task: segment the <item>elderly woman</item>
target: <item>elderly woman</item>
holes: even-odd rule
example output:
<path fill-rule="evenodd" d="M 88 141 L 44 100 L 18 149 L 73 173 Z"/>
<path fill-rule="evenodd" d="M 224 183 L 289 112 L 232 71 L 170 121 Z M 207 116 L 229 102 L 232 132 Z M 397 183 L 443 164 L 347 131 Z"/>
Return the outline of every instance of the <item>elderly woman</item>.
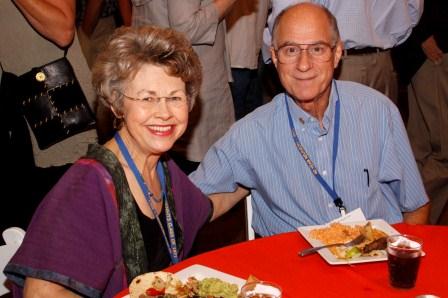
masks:
<path fill-rule="evenodd" d="M 191 248 L 193 240 L 199 228 L 210 218 L 212 211 L 210 202 L 188 179 L 165 153 L 186 130 L 189 113 L 200 88 L 201 78 L 201 69 L 199 61 L 188 42 L 182 35 L 172 30 L 153 27 L 119 28 L 112 37 L 104 52 L 99 56 L 93 69 L 93 83 L 99 97 L 111 109 L 118 123 L 116 135 L 103 146 L 92 144 L 86 157 L 76 162 L 46 197 L 36 212 L 22 245 L 4 271 L 16 285 L 16 292 L 27 297 L 71 297 L 79 295 L 91 297 L 110 297 L 126 287 L 132 278 L 145 272 L 160 270 L 185 257 Z"/>

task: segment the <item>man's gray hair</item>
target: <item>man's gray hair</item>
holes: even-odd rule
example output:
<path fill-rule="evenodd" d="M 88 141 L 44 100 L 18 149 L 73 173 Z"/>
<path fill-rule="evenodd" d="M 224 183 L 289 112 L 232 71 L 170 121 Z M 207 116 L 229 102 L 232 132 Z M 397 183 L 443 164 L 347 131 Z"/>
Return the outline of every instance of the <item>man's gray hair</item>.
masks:
<path fill-rule="evenodd" d="M 340 39 L 340 35 L 337 23 L 337 21 L 334 15 L 324 6 L 319 4 L 311 3 L 297 3 L 299 4 L 294 4 L 289 6 L 282 10 L 276 18 L 273 25 L 272 34 L 272 45 L 273 47 L 276 40 L 276 38 L 278 25 L 281 19 L 285 14 L 288 11 L 295 8 L 295 7 L 305 5 L 312 5 L 317 7 L 321 9 L 325 14 L 330 24 L 330 27 L 332 35 L 332 45 L 335 45 Z"/>

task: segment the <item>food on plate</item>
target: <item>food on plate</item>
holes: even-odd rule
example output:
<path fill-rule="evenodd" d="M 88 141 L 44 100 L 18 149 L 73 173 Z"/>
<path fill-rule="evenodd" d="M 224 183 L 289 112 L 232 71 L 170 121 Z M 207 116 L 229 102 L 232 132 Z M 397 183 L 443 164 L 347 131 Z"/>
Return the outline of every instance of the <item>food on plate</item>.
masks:
<path fill-rule="evenodd" d="M 206 278 L 199 280 L 194 277 L 189 277 L 184 283 L 177 278 L 174 274 L 160 271 L 158 272 L 147 273 L 136 277 L 131 283 L 129 287 L 130 297 L 133 298 L 213 298 L 238 298 L 238 286 L 234 284 L 226 282 L 217 278 Z"/>
<path fill-rule="evenodd" d="M 238 287 L 236 284 L 232 284 L 221 280 L 217 278 L 205 278 L 199 282 L 198 293 L 199 297 L 214 297 L 233 298 L 237 298 L 238 291 Z"/>
<path fill-rule="evenodd" d="M 171 273 L 159 271 L 160 272 L 152 272 L 143 274 L 138 276 L 133 279 L 129 287 L 130 296 L 131 298 L 162 297 L 177 297 L 178 289 L 183 287 L 182 283 L 176 276 Z"/>
<path fill-rule="evenodd" d="M 324 244 L 346 243 L 352 240 L 361 234 L 364 234 L 365 240 L 359 244 L 352 246 L 353 247 L 337 246 L 328 248 L 338 259 L 349 259 L 361 256 L 374 256 L 383 254 L 386 247 L 386 239 L 388 235 L 384 232 L 376 228 L 372 227 L 371 223 L 369 222 L 364 225 L 347 225 L 339 223 L 332 223 L 327 227 L 315 229 L 310 231 L 310 237 L 320 241 Z"/>

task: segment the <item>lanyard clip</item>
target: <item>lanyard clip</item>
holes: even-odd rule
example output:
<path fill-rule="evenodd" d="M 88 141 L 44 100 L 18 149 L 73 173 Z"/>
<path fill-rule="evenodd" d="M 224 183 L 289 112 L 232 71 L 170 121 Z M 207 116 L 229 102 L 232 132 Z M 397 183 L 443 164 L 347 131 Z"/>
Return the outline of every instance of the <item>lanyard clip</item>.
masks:
<path fill-rule="evenodd" d="M 346 213 L 346 209 L 341 198 L 340 199 L 339 197 L 335 199 L 334 202 L 336 206 L 343 217 Z"/>

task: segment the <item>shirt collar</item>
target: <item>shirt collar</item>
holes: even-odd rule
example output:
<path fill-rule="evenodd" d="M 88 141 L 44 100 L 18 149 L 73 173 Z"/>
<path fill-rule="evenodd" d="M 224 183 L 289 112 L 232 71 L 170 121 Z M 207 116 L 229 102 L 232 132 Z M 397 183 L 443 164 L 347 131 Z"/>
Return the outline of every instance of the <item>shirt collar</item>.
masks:
<path fill-rule="evenodd" d="M 323 120 L 324 128 L 322 129 L 319 124 L 316 118 L 315 118 L 308 113 L 303 110 L 300 106 L 296 104 L 292 97 L 287 95 L 288 102 L 290 107 L 291 114 L 294 120 L 294 124 L 299 128 L 304 128 L 312 131 L 319 136 L 327 134 L 333 122 L 335 111 L 335 104 L 338 99 L 338 97 L 335 91 L 335 80 L 332 80 L 329 104 L 324 114 Z"/>

